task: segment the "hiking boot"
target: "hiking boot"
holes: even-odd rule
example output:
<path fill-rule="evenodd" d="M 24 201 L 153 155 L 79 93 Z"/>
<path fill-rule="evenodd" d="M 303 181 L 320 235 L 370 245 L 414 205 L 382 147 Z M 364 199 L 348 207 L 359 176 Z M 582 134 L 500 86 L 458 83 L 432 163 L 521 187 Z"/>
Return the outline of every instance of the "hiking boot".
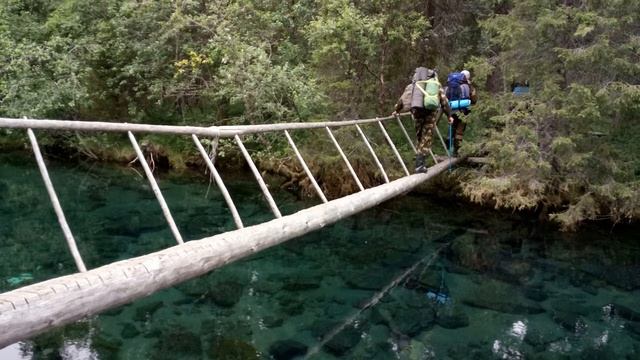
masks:
<path fill-rule="evenodd" d="M 424 173 L 428 171 L 428 169 L 425 165 L 425 156 L 423 155 L 416 155 L 415 173 Z"/>
<path fill-rule="evenodd" d="M 429 168 L 424 165 L 419 165 L 421 166 L 417 167 L 416 166 L 415 173 L 427 173 Z"/>

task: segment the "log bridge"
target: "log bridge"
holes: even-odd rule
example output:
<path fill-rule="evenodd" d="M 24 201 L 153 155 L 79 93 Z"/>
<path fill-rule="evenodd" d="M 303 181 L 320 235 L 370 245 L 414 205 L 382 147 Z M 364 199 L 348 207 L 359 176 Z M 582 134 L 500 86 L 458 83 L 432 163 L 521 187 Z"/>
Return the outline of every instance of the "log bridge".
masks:
<path fill-rule="evenodd" d="M 415 153 L 415 147 L 401 120 L 405 114 L 379 118 L 343 121 L 212 127 L 173 126 L 84 121 L 0 118 L 0 128 L 26 129 L 38 166 L 71 255 L 79 272 L 23 287 L 0 294 L 0 348 L 83 318 L 130 302 L 196 277 L 237 260 L 326 226 L 408 192 L 458 162 L 457 157 L 440 162 L 432 155 L 436 163 L 427 173 L 411 174 L 383 124 L 394 120 Z M 33 129 L 98 132 L 126 132 L 141 164 L 177 244 L 160 251 L 91 269 L 86 268 L 51 181 Z M 190 136 L 222 193 L 236 225 L 236 230 L 196 240 L 184 241 L 159 188 L 155 178 L 133 133 L 152 133 Z M 242 136 L 265 132 L 283 132 L 322 203 L 286 216 L 282 215 L 259 171 L 242 141 Z M 234 138 L 255 177 L 274 216 L 273 220 L 246 228 L 217 169 L 197 136 L 213 138 Z M 341 156 L 359 191 L 341 198 L 328 200 L 318 184 L 288 131 L 324 128 Z M 331 128 L 355 126 L 386 183 L 365 189 L 335 137 Z M 391 180 L 361 127 L 376 123 L 402 168 L 404 176 Z"/>

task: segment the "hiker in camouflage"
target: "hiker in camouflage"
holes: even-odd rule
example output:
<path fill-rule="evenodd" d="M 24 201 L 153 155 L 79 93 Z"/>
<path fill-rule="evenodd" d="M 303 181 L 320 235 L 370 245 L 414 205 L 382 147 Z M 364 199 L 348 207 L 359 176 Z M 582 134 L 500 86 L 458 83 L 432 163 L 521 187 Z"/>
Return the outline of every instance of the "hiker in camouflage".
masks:
<path fill-rule="evenodd" d="M 432 132 L 435 125 L 437 113 L 440 108 L 448 115 L 449 121 L 453 121 L 448 101 L 443 89 L 438 81 L 436 72 L 430 69 L 420 67 L 416 69 L 412 84 L 406 87 L 405 92 L 396 105 L 395 111 L 396 113 L 406 108 L 409 87 L 411 89 L 410 110 L 414 119 L 417 139 L 417 151 L 415 169 L 416 173 L 426 173 L 428 169 L 425 164 L 425 158 L 428 154 L 432 143 Z"/>

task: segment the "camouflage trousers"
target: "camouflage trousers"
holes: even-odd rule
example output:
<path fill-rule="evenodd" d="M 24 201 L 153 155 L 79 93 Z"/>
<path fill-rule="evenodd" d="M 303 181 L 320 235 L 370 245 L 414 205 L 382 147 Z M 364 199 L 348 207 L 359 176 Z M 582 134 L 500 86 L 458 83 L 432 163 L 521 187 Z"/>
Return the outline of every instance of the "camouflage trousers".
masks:
<path fill-rule="evenodd" d="M 455 113 L 451 116 L 454 118 L 453 126 L 454 138 L 454 154 L 458 155 L 457 154 L 462 142 L 465 129 L 466 129 L 466 124 L 461 118 L 460 114 Z"/>
<path fill-rule="evenodd" d="M 430 111 L 420 108 L 412 108 L 411 111 L 415 122 L 415 126 L 417 141 L 417 145 L 416 149 L 419 155 L 425 156 L 429 154 L 429 150 L 432 145 L 433 133 L 433 129 L 435 125 L 437 111 Z"/>

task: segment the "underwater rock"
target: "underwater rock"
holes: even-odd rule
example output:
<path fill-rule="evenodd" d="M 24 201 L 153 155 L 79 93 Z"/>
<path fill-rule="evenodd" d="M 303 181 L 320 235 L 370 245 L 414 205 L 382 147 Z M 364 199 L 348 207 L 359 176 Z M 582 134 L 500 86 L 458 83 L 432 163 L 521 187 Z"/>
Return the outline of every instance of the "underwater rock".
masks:
<path fill-rule="evenodd" d="M 412 339 L 406 347 L 400 351 L 399 356 L 400 359 L 428 359 L 429 351 L 425 344 L 419 341 Z"/>
<path fill-rule="evenodd" d="M 276 360 L 288 360 L 303 356 L 307 353 L 308 349 L 307 345 L 294 340 L 289 339 L 287 340 L 281 340 L 274 343 L 269 347 L 269 354 Z"/>
<path fill-rule="evenodd" d="M 352 307 L 335 302 L 328 302 L 324 307 L 324 313 L 326 318 L 342 318 L 349 315 L 353 311 Z"/>
<path fill-rule="evenodd" d="M 126 323 L 123 328 L 121 332 L 121 337 L 124 339 L 130 339 L 135 337 L 139 335 L 140 331 L 134 325 L 130 323 Z"/>
<path fill-rule="evenodd" d="M 211 345 L 209 348 L 208 354 L 210 359 L 221 360 L 257 360 L 260 358 L 257 350 L 252 345 L 240 340 L 220 336 L 216 336 L 211 341 Z"/>
<path fill-rule="evenodd" d="M 427 308 L 419 310 L 412 308 L 406 307 L 393 301 L 392 303 L 384 304 L 384 309 L 380 309 L 380 313 L 384 319 L 386 324 L 395 332 L 412 337 L 435 326 L 435 311 L 431 308 Z"/>
<path fill-rule="evenodd" d="M 392 257 L 396 257 L 399 253 L 389 254 L 387 249 L 381 246 L 365 246 L 363 247 L 343 248 L 340 255 L 349 263 L 359 267 L 370 267 L 371 265 L 378 264 Z"/>
<path fill-rule="evenodd" d="M 632 266 L 621 266 L 610 266 L 605 268 L 602 274 L 601 274 L 605 281 L 612 285 L 627 291 L 632 291 L 640 288 L 640 265 Z"/>
<path fill-rule="evenodd" d="M 401 303 L 410 308 L 419 309 L 429 308 L 433 307 L 433 303 L 427 296 L 426 292 L 417 291 L 401 288 L 396 288 L 390 294 L 397 302 Z"/>
<path fill-rule="evenodd" d="M 568 299 L 556 300 L 550 303 L 552 310 L 552 320 L 568 331 L 576 333 L 583 333 L 586 329 L 586 324 L 584 319 L 592 312 L 587 306 L 580 302 Z"/>
<path fill-rule="evenodd" d="M 548 345 L 561 339 L 562 339 L 562 336 L 553 336 L 553 334 L 545 333 L 538 330 L 534 328 L 529 328 L 526 333 L 524 338 L 524 342 L 532 347 L 536 352 L 540 352 L 545 351 Z"/>
<path fill-rule="evenodd" d="M 340 325 L 340 322 L 331 320 L 324 319 L 320 319 L 310 324 L 309 329 L 314 338 L 321 340 L 334 329 Z"/>
<path fill-rule="evenodd" d="M 385 287 L 389 282 L 393 278 L 391 274 L 378 268 L 379 269 L 373 269 L 369 271 L 361 272 L 350 274 L 345 280 L 348 286 L 354 289 L 365 290 L 379 290 Z"/>
<path fill-rule="evenodd" d="M 519 289 L 511 285 L 494 280 L 486 280 L 474 289 L 467 292 L 462 298 L 462 302 L 467 305 L 478 308 L 488 309 L 504 313 L 517 314 L 539 314 L 545 311 L 539 304 L 526 298 L 520 294 Z"/>
<path fill-rule="evenodd" d="M 417 239 L 412 239 L 402 238 L 387 242 L 386 245 L 387 249 L 407 253 L 414 254 L 419 251 L 423 244 L 422 241 L 418 241 Z M 401 233 L 403 229 L 398 229 L 398 232 L 388 232 L 391 233 L 396 233 L 400 232 Z"/>
<path fill-rule="evenodd" d="M 436 317 L 436 324 L 446 329 L 456 329 L 465 327 L 469 326 L 469 317 L 460 306 L 455 305 L 453 306 L 446 306 L 438 310 Z"/>
<path fill-rule="evenodd" d="M 136 321 L 143 322 L 152 317 L 154 313 L 164 306 L 163 301 L 155 301 L 150 303 L 137 306 L 133 318 Z"/>
<path fill-rule="evenodd" d="M 614 303 L 613 305 L 615 313 L 617 316 L 626 320 L 633 321 L 640 321 L 640 312 L 638 312 L 630 308 L 623 305 Z"/>
<path fill-rule="evenodd" d="M 500 279 L 513 284 L 519 284 L 525 281 L 533 276 L 533 272 L 530 263 L 526 261 L 520 260 L 505 261 L 503 260 L 497 265 L 496 270 Z"/>
<path fill-rule="evenodd" d="M 465 347 L 461 346 L 452 347 L 448 349 L 447 354 L 451 359 L 458 359 L 489 360 L 493 360 L 501 357 L 496 357 L 496 355 L 491 352 L 491 346 L 472 343 Z"/>
<path fill-rule="evenodd" d="M 278 302 L 282 311 L 289 317 L 295 316 L 299 315 L 303 313 L 305 308 L 305 303 L 301 299 L 296 296 L 292 296 L 289 294 L 279 294 L 277 297 Z"/>
<path fill-rule="evenodd" d="M 187 296 L 193 298 L 200 298 L 204 296 L 207 292 L 210 286 L 208 279 L 205 277 L 198 277 L 200 278 L 193 279 L 176 286 L 177 289 L 181 291 Z"/>
<path fill-rule="evenodd" d="M 122 341 L 101 335 L 98 335 L 91 338 L 91 347 L 98 355 L 99 359 L 118 359 L 118 353 L 123 344 Z"/>
<path fill-rule="evenodd" d="M 522 290 L 522 294 L 523 294 L 525 298 L 538 302 L 542 302 L 546 300 L 548 297 L 547 293 L 542 284 L 539 284 L 535 285 L 526 287 Z"/>
<path fill-rule="evenodd" d="M 129 208 L 125 207 L 120 210 L 112 206 L 108 206 L 93 212 L 93 216 L 100 217 L 101 211 L 111 215 L 105 215 L 114 221 L 110 222 L 103 230 L 106 235 L 112 236 L 137 237 L 140 233 L 158 231 L 167 227 L 163 216 L 149 216 L 138 210 L 133 210 Z M 138 204 L 142 210 L 144 205 Z M 110 214 L 115 211 L 116 215 Z"/>
<path fill-rule="evenodd" d="M 261 293 L 269 295 L 273 295 L 275 294 L 282 289 L 283 285 L 281 282 L 271 281 L 258 281 L 252 285 L 254 290 L 259 293 Z"/>
<path fill-rule="evenodd" d="M 285 280 L 283 288 L 288 291 L 303 291 L 308 290 L 315 289 L 319 288 L 320 284 L 320 279 L 314 276 L 310 276 L 301 274 L 299 274 Z"/>
<path fill-rule="evenodd" d="M 212 335 L 219 336 L 224 334 L 224 336 L 236 338 L 249 338 L 252 336 L 253 332 L 251 325 L 248 321 L 249 320 L 241 319 L 232 320 L 227 317 L 218 317 L 216 318 L 201 321 L 200 333 L 204 335 Z"/>
<path fill-rule="evenodd" d="M 202 344 L 199 336 L 182 327 L 176 327 L 170 329 L 162 334 L 158 340 L 150 359 L 158 360 L 165 359 L 198 359 L 202 358 Z"/>
<path fill-rule="evenodd" d="M 186 305 L 190 305 L 194 303 L 194 299 L 190 298 L 191 297 L 187 297 L 185 298 L 179 299 L 172 302 L 172 305 L 179 307 L 180 306 Z"/>
<path fill-rule="evenodd" d="M 630 322 L 624 325 L 624 326 L 631 335 L 631 336 L 640 341 L 640 323 L 638 322 Z"/>
<path fill-rule="evenodd" d="M 374 325 L 369 329 L 369 333 L 375 345 L 382 350 L 389 350 L 391 346 L 389 340 L 391 333 L 388 327 L 384 325 Z"/>
<path fill-rule="evenodd" d="M 136 234 L 130 236 L 118 234 L 119 235 L 101 237 L 96 241 L 94 242 L 94 250 L 96 254 L 99 254 L 101 262 L 106 260 L 104 259 L 117 259 L 127 253 L 129 246 L 137 241 Z"/>
<path fill-rule="evenodd" d="M 243 285 L 237 282 L 233 281 L 223 281 L 214 286 L 211 287 L 209 293 L 207 294 L 207 298 L 217 305 L 221 307 L 227 307 L 225 308 L 233 307 L 240 299 L 244 290 Z"/>
<path fill-rule="evenodd" d="M 495 253 L 499 250 L 494 246 L 488 246 L 484 239 L 481 243 L 474 234 L 466 233 L 462 233 L 457 239 L 453 241 L 449 247 L 446 255 L 449 260 L 454 264 L 470 269 L 481 271 L 491 268 L 497 267 L 495 263 L 500 257 Z"/>
<path fill-rule="evenodd" d="M 428 269 L 421 273 L 417 279 L 418 286 L 424 290 L 429 289 L 438 289 L 442 284 L 442 272 L 439 270 L 432 269 Z"/>
<path fill-rule="evenodd" d="M 594 346 L 583 350 L 580 357 L 581 360 L 617 360 L 621 358 L 616 355 L 614 350 L 608 344 L 604 346 Z"/>
<path fill-rule="evenodd" d="M 554 312 L 552 316 L 553 321 L 555 322 L 566 330 L 573 333 L 580 334 L 584 333 L 586 329 L 586 324 L 584 320 L 581 315 L 571 313 L 559 312 Z"/>
<path fill-rule="evenodd" d="M 100 316 L 110 316 L 114 317 L 117 316 L 122 313 L 126 306 L 125 304 L 125 306 L 121 306 L 108 310 L 104 312 L 100 313 Z"/>
<path fill-rule="evenodd" d="M 328 352 L 334 355 L 339 357 L 345 354 L 359 343 L 361 339 L 361 331 L 353 326 L 347 326 L 340 332 L 327 342 L 324 347 Z"/>
<path fill-rule="evenodd" d="M 596 313 L 600 315 L 600 309 L 595 307 L 586 305 L 583 301 L 579 300 L 565 299 L 555 300 L 550 302 L 550 305 L 554 313 L 559 312 L 569 313 L 586 317 L 590 314 Z"/>
<path fill-rule="evenodd" d="M 153 328 L 146 330 L 143 336 L 145 338 L 151 339 L 155 339 L 161 337 L 162 335 L 162 330 L 157 328 Z"/>
<path fill-rule="evenodd" d="M 597 296 L 598 292 L 598 287 L 594 286 L 591 282 L 590 284 L 586 284 L 581 287 L 581 291 L 582 289 L 584 292 L 593 296 Z"/>
<path fill-rule="evenodd" d="M 275 328 L 280 326 L 284 323 L 284 319 L 281 317 L 279 317 L 271 315 L 267 315 L 262 318 L 263 324 L 265 327 L 270 328 Z"/>

